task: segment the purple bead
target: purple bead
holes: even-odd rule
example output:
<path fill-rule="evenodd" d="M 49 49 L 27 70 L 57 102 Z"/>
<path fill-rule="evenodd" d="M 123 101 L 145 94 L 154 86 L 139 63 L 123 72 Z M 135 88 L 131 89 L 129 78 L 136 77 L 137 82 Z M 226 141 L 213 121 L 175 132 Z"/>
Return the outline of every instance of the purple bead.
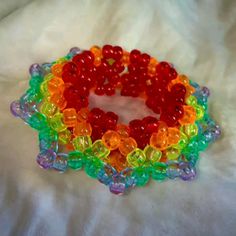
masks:
<path fill-rule="evenodd" d="M 72 47 L 74 48 L 71 48 L 69 52 L 71 55 L 75 55 L 80 53 L 81 51 L 81 49 L 77 47 Z"/>
<path fill-rule="evenodd" d="M 109 186 L 110 192 L 111 192 L 117 195 L 122 195 L 125 191 L 125 185 L 124 183 L 116 182 L 112 182 Z"/>
<path fill-rule="evenodd" d="M 195 167 L 191 166 L 188 162 L 181 162 L 179 163 L 180 173 L 180 178 L 185 181 L 193 180 L 194 179 L 196 175 L 196 171 Z"/>
<path fill-rule="evenodd" d="M 38 155 L 36 160 L 37 162 L 40 166 L 41 167 L 45 169 L 49 169 L 53 167 L 53 163 L 56 158 L 56 153 L 52 150 L 45 150 L 41 151 Z"/>
<path fill-rule="evenodd" d="M 20 117 L 22 112 L 21 107 L 20 109 L 20 104 L 19 100 L 15 100 L 17 101 L 13 101 L 10 106 L 10 110 L 13 115 L 17 117 Z"/>
<path fill-rule="evenodd" d="M 39 64 L 35 63 L 36 64 L 32 64 L 29 69 L 29 73 L 32 75 L 39 74 L 41 73 L 41 68 Z"/>
<path fill-rule="evenodd" d="M 210 90 L 206 87 L 202 87 L 201 92 L 201 94 L 205 97 L 209 97 L 210 95 Z"/>

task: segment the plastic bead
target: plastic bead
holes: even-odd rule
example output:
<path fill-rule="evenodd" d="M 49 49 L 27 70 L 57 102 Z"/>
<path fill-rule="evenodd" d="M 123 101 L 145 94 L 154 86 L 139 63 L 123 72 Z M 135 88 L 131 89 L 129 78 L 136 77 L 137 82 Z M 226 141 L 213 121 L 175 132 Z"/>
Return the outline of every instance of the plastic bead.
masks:
<path fill-rule="evenodd" d="M 151 174 L 152 178 L 159 181 L 163 181 L 166 177 L 166 175 L 167 165 L 165 163 L 157 162 L 156 164 L 155 162 L 151 168 Z"/>
<path fill-rule="evenodd" d="M 53 163 L 56 158 L 56 153 L 51 150 L 44 150 L 40 152 L 37 157 L 37 162 L 40 166 L 41 167 L 45 169 L 49 169 L 53 167 Z"/>
<path fill-rule="evenodd" d="M 197 124 L 193 123 L 195 124 L 189 124 L 184 126 L 183 129 L 185 134 L 190 138 L 197 135 L 198 133 L 198 128 Z"/>
<path fill-rule="evenodd" d="M 77 114 L 75 109 L 73 108 L 66 108 L 68 109 L 64 109 L 63 112 L 63 120 L 64 124 L 68 127 L 75 127 L 77 120 Z"/>
<path fill-rule="evenodd" d="M 39 146 L 40 152 L 37 157 L 37 161 L 42 168 L 64 172 L 68 167 L 75 170 L 84 169 L 89 176 L 97 179 L 108 186 L 111 192 L 119 195 L 125 193 L 129 188 L 146 185 L 150 177 L 161 182 L 167 177 L 173 179 L 178 177 L 184 180 L 193 180 L 196 175 L 196 165 L 201 152 L 221 135 L 221 129 L 211 118 L 208 113 L 208 99 L 210 92 L 208 88 L 200 86 L 184 75 L 178 74 L 172 63 L 164 61 L 159 62 L 148 54 L 135 49 L 130 52 L 125 51 L 119 46 L 106 45 L 102 47 L 94 46 L 87 50 L 82 50 L 76 47 L 72 48 L 67 55 L 56 60 L 51 63 L 34 64 L 29 68 L 30 75 L 29 88 L 18 100 L 11 103 L 10 110 L 13 115 L 20 118 L 26 123 L 39 132 Z M 116 113 L 95 107 L 90 110 L 89 98 L 90 92 L 100 95 L 111 96 L 119 92 L 121 96 L 139 97 L 157 115 L 131 120 L 128 125 L 118 123 L 119 117 Z"/>
<path fill-rule="evenodd" d="M 78 170 L 82 168 L 84 163 L 84 159 L 85 157 L 83 153 L 78 151 L 73 151 L 68 154 L 68 160 L 67 158 L 68 164 L 68 165 L 71 169 Z"/>
<path fill-rule="evenodd" d="M 62 121 L 63 115 L 60 113 L 56 113 L 50 120 L 49 124 L 52 129 L 58 132 L 62 132 L 62 131 L 66 130 L 67 127 L 65 125 Z"/>
<path fill-rule="evenodd" d="M 181 136 L 179 129 L 175 128 L 171 128 L 173 127 L 169 128 L 168 129 L 168 144 L 172 145 L 178 143 L 178 142 L 180 138 L 180 134 Z"/>
<path fill-rule="evenodd" d="M 162 153 L 161 151 L 153 147 L 148 145 L 148 146 L 145 147 L 144 152 L 148 161 L 150 161 L 152 164 L 157 162 L 161 159 Z"/>
<path fill-rule="evenodd" d="M 40 112 L 43 114 L 48 117 L 51 117 L 57 113 L 58 109 L 56 105 L 52 103 L 45 101 L 43 101 L 40 107 Z"/>
<path fill-rule="evenodd" d="M 49 79 L 48 86 L 48 90 L 51 94 L 55 93 L 59 93 L 64 91 L 64 81 L 60 78 L 59 77 L 56 77 L 52 78 L 50 81 Z"/>
<path fill-rule="evenodd" d="M 184 110 L 184 115 L 179 121 L 179 122 L 181 125 L 190 124 L 194 123 L 194 122 L 196 119 L 196 112 L 194 108 L 190 106 L 183 106 Z"/>
<path fill-rule="evenodd" d="M 102 136 L 102 140 L 104 144 L 108 149 L 113 150 L 117 149 L 119 147 L 120 143 L 120 138 L 119 134 L 115 131 L 110 130 L 108 131 Z"/>
<path fill-rule="evenodd" d="M 158 132 L 159 133 L 153 133 L 150 139 L 150 145 L 154 147 L 155 148 L 162 150 L 166 149 L 168 145 L 168 137 L 166 133 L 162 133 Z"/>
<path fill-rule="evenodd" d="M 110 151 L 104 144 L 102 141 L 103 140 L 98 140 L 94 142 L 92 146 L 92 151 L 93 155 L 101 159 L 104 159 L 109 155 Z"/>
<path fill-rule="evenodd" d="M 141 166 L 145 163 L 146 157 L 144 153 L 141 149 L 137 148 L 135 149 L 127 155 L 127 160 L 130 166 L 135 167 Z"/>
<path fill-rule="evenodd" d="M 170 160 L 177 160 L 180 154 L 180 153 L 179 149 L 177 149 L 170 147 L 172 148 L 167 149 L 166 154 L 166 155 L 169 161 Z"/>
<path fill-rule="evenodd" d="M 52 167 L 56 170 L 60 172 L 65 172 L 67 168 L 67 157 L 68 155 L 66 154 L 61 153 L 57 154 L 57 155 L 54 161 L 53 160 L 53 165 Z"/>
<path fill-rule="evenodd" d="M 73 131 L 73 132 L 75 136 L 91 136 L 92 132 L 92 128 L 90 124 L 90 123 L 83 121 L 81 122 L 76 123 L 75 127 Z"/>
<path fill-rule="evenodd" d="M 89 112 L 88 108 L 82 108 L 78 111 L 77 116 L 78 123 L 79 122 L 86 121 L 88 117 Z"/>
<path fill-rule="evenodd" d="M 91 136 L 77 136 L 79 137 L 75 137 L 72 142 L 75 149 L 76 150 L 83 152 L 84 151 L 92 146 L 92 141 L 90 137 Z"/>
<path fill-rule="evenodd" d="M 65 131 L 59 133 L 58 136 L 58 141 L 62 144 L 64 145 L 69 143 L 71 139 L 71 133 L 70 131 L 66 129 Z"/>
<path fill-rule="evenodd" d="M 121 139 L 126 138 L 128 138 L 130 133 L 130 130 L 129 126 L 122 124 L 118 124 L 116 128 L 117 133 L 119 134 Z"/>
<path fill-rule="evenodd" d="M 137 148 L 137 144 L 134 138 L 130 137 L 122 139 L 120 144 L 119 147 L 119 151 L 120 151 L 122 155 L 126 156 L 127 155 L 131 152 Z"/>

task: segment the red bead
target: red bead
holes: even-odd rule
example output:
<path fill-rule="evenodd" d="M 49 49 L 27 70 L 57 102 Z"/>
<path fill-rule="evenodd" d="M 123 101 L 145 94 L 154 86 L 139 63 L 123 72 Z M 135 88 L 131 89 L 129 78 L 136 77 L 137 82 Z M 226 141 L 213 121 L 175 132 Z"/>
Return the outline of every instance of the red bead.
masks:
<path fill-rule="evenodd" d="M 114 46 L 113 49 L 113 55 L 114 53 L 113 58 L 116 60 L 120 60 L 122 58 L 123 54 L 123 49 L 119 46 Z"/>
<path fill-rule="evenodd" d="M 150 56 L 147 54 L 145 53 L 141 55 L 140 61 L 140 65 L 143 66 L 148 66 L 148 65 L 150 61 Z"/>
<path fill-rule="evenodd" d="M 99 108 L 93 108 L 90 112 L 88 116 L 88 122 L 92 124 L 97 123 L 102 117 L 103 115 L 104 117 L 105 112 Z"/>
<path fill-rule="evenodd" d="M 141 54 L 139 50 L 135 49 L 131 51 L 130 54 L 130 62 L 134 64 L 138 63 L 140 59 Z"/>
<path fill-rule="evenodd" d="M 104 45 L 102 49 L 102 53 L 104 58 L 112 58 L 113 54 L 113 47 L 110 45 Z"/>

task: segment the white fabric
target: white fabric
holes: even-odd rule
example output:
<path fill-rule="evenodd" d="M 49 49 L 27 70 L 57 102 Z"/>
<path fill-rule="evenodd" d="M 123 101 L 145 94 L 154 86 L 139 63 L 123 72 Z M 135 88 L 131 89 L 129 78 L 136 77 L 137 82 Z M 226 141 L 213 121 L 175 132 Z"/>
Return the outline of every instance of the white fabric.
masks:
<path fill-rule="evenodd" d="M 0 235 L 87 235 L 146 235 L 236 235 L 236 183 L 236 125 L 235 121 L 236 113 L 235 107 L 236 97 L 236 2 L 232 0 L 184 1 L 131 0 L 127 1 L 91 0 L 37 0 L 33 1 L 21 0 L 0 0 L 0 132 Z M 192 182 L 185 182 L 178 180 L 159 183 L 153 181 L 145 187 L 132 190 L 129 194 L 121 197 L 111 194 L 108 189 L 97 181 L 89 178 L 84 172 L 70 172 L 63 174 L 41 170 L 35 163 L 38 147 L 37 133 L 9 114 L 9 104 L 24 92 L 28 83 L 28 68 L 32 63 L 50 61 L 66 54 L 71 47 L 76 46 L 86 49 L 95 44 L 103 45 L 108 43 L 121 45 L 128 50 L 138 48 L 151 54 L 160 60 L 166 60 L 174 63 L 179 72 L 187 74 L 192 80 L 209 87 L 212 93 L 210 99 L 210 110 L 213 117 L 221 126 L 223 130 L 222 138 L 210 147 L 201 157 L 198 167 L 198 178 Z M 110 107 L 115 111 L 121 111 L 125 120 L 142 114 L 142 109 L 138 109 L 127 101 L 120 108 Z M 106 107 L 107 103 L 99 102 L 100 106 Z"/>

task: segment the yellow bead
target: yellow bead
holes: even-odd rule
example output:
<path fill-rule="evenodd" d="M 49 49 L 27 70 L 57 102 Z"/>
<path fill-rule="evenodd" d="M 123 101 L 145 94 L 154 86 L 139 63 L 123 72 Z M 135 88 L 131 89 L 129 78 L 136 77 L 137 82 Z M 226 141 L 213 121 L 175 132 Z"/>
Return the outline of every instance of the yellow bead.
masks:
<path fill-rule="evenodd" d="M 52 79 L 54 76 L 52 73 L 48 73 L 44 78 L 44 81 L 48 81 Z"/>
<path fill-rule="evenodd" d="M 127 162 L 128 162 L 130 166 L 135 167 L 141 166 L 145 163 L 146 157 L 144 153 L 141 149 L 137 148 L 136 149 L 132 151 L 132 152 L 127 155 Z"/>
<path fill-rule="evenodd" d="M 197 106 L 194 106 L 196 113 L 196 119 L 198 120 L 203 118 L 204 114 L 204 112 L 205 112 L 203 107 L 199 105 L 195 105 Z"/>
<path fill-rule="evenodd" d="M 193 106 L 197 105 L 197 98 L 196 97 L 191 95 L 192 96 L 187 97 L 186 102 L 186 104 Z"/>
<path fill-rule="evenodd" d="M 41 113 L 43 113 L 45 116 L 50 117 L 51 117 L 57 113 L 58 109 L 56 105 L 47 101 L 43 101 L 41 104 L 39 109 Z"/>
<path fill-rule="evenodd" d="M 48 90 L 48 81 L 43 81 L 40 86 L 40 91 L 44 97 L 49 97 L 50 95 L 50 94 Z"/>
<path fill-rule="evenodd" d="M 65 131 L 59 133 L 58 136 L 58 140 L 60 143 L 65 145 L 69 143 L 71 139 L 71 133 L 70 131 L 66 129 Z"/>
<path fill-rule="evenodd" d="M 49 123 L 50 127 L 54 130 L 58 132 L 62 132 L 62 131 L 66 130 L 67 127 L 65 125 L 62 121 L 62 116 L 64 116 L 60 113 L 56 113 L 50 120 Z"/>
<path fill-rule="evenodd" d="M 159 161 L 161 159 L 162 153 L 161 151 L 149 145 L 145 147 L 144 152 L 148 161 L 150 161 L 152 164 Z"/>
<path fill-rule="evenodd" d="M 184 133 L 190 138 L 197 135 L 198 133 L 198 128 L 197 124 L 193 123 L 195 124 L 189 124 L 184 126 L 183 129 Z"/>
<path fill-rule="evenodd" d="M 81 122 L 77 122 L 73 131 L 74 135 L 77 136 L 91 136 L 92 132 L 92 128 L 90 124 L 91 123 L 85 122 L 87 121 L 83 121 Z"/>
<path fill-rule="evenodd" d="M 167 148 L 166 155 L 168 160 L 175 160 L 179 157 L 180 153 L 179 149 L 176 149 L 172 147 L 168 149 Z"/>
<path fill-rule="evenodd" d="M 97 140 L 93 143 L 92 147 L 92 151 L 93 155 L 101 159 L 105 159 L 110 153 L 110 150 L 106 147 L 102 141 L 103 140 Z"/>
<path fill-rule="evenodd" d="M 126 156 L 135 149 L 137 148 L 137 144 L 135 140 L 136 139 L 131 138 L 133 137 L 130 137 L 122 139 L 119 147 L 119 151 L 120 151 L 122 155 Z"/>
<path fill-rule="evenodd" d="M 120 144 L 120 137 L 118 133 L 117 132 L 112 130 L 108 130 L 102 137 L 102 140 L 105 146 L 110 150 L 114 150 L 118 148 Z"/>
<path fill-rule="evenodd" d="M 73 145 L 76 151 L 77 150 L 82 152 L 84 151 L 92 146 L 92 141 L 90 137 L 91 136 L 77 136 L 79 137 L 75 137 L 72 142 Z"/>

